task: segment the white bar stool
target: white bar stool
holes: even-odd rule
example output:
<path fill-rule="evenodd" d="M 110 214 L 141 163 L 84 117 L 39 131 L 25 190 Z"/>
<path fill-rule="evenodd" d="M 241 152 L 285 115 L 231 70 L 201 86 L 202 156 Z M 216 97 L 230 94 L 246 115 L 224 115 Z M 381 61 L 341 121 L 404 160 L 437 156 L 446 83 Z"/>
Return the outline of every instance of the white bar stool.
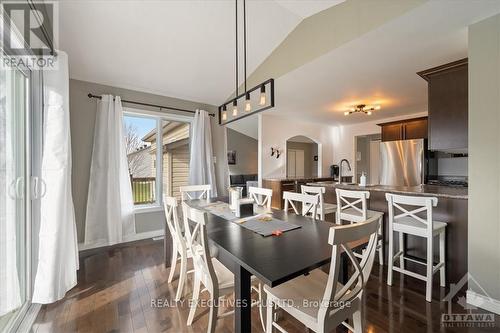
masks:
<path fill-rule="evenodd" d="M 443 222 L 433 221 L 432 209 L 437 206 L 438 199 L 436 197 L 408 196 L 398 195 L 386 193 L 386 198 L 388 202 L 389 220 L 389 246 L 388 275 L 387 284 L 392 285 L 393 270 L 412 277 L 426 281 L 426 301 L 432 302 L 432 284 L 433 274 L 440 270 L 440 283 L 441 287 L 445 287 L 445 233 L 447 224 Z M 427 257 L 425 263 L 404 256 L 403 234 L 413 235 L 426 238 L 427 242 Z M 404 259 L 421 264 L 426 265 L 426 276 L 404 269 Z M 433 241 L 434 237 L 439 235 L 439 263 L 434 266 L 433 255 Z M 399 232 L 399 251 L 394 255 L 393 242 L 393 232 Z M 400 267 L 394 266 L 393 263 L 398 257 L 400 260 Z M 424 219 L 416 214 L 425 212 L 426 217 Z M 402 213 L 395 215 L 396 209 Z M 407 209 L 402 206 L 411 207 Z"/>
<path fill-rule="evenodd" d="M 328 214 L 335 213 L 337 209 L 337 205 L 329 203 L 324 203 L 324 194 L 326 191 L 325 187 L 315 186 L 311 186 L 301 185 L 301 194 L 317 195 L 319 198 L 319 203 L 317 208 L 318 210 L 317 214 L 320 220 L 325 221 L 325 215 Z"/>
<path fill-rule="evenodd" d="M 359 223 L 376 216 L 379 221 L 377 248 L 379 257 L 379 265 L 383 265 L 383 236 L 382 232 L 383 224 L 383 212 L 375 211 L 367 209 L 367 201 L 370 196 L 370 191 L 364 191 L 336 189 L 337 206 L 336 223 L 340 225 L 342 220 L 351 222 L 352 223 Z M 360 256 L 356 252 L 355 255 Z"/>

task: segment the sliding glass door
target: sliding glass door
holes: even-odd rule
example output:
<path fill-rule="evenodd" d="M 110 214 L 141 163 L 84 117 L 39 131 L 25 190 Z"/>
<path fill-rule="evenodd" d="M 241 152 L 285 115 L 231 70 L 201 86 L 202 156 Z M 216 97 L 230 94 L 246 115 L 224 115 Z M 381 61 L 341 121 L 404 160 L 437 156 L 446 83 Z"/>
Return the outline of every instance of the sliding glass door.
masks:
<path fill-rule="evenodd" d="M 28 189 L 30 176 L 29 163 L 28 126 L 30 105 L 29 104 L 29 71 L 25 71 L 19 68 L 2 69 L 0 71 L 0 332 L 12 326 L 17 320 L 22 311 L 26 308 L 29 296 L 29 270 L 30 246 L 28 241 L 30 224 L 29 196 Z"/>

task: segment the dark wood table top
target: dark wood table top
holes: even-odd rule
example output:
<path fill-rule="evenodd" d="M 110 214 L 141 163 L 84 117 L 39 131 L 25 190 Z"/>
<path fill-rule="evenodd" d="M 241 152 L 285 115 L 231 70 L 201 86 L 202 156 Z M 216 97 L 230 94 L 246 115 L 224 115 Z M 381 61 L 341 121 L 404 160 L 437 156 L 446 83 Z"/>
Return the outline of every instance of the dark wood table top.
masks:
<path fill-rule="evenodd" d="M 208 236 L 220 250 L 231 256 L 235 262 L 257 277 L 264 283 L 273 287 L 306 273 L 323 265 L 330 263 L 332 248 L 328 243 L 329 230 L 334 224 L 296 215 L 279 210 L 273 210 L 272 213 L 275 218 L 301 226 L 301 228 L 285 232 L 279 236 L 264 237 L 237 224 L 212 214 L 208 213 L 207 232 Z M 200 201 L 205 202 L 207 200 L 188 200 L 187 204 L 195 208 Z M 227 201 L 227 197 L 211 198 L 210 201 Z M 355 245 L 361 245 L 366 240 Z"/>

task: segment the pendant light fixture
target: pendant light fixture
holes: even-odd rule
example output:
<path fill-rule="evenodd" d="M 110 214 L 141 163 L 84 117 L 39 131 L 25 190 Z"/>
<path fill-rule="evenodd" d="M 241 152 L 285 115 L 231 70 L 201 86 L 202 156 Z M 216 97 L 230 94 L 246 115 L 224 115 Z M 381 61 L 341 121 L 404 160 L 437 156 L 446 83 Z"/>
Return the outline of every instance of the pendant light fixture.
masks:
<path fill-rule="evenodd" d="M 244 77 L 244 92 L 239 95 L 239 84 L 238 75 L 239 71 L 238 52 L 238 0 L 235 0 L 235 58 L 235 97 L 218 107 L 219 115 L 219 124 L 224 125 L 237 120 L 248 116 L 274 107 L 274 79 L 269 79 L 250 89 L 247 89 L 247 49 L 246 26 L 246 0 L 243 0 L 243 47 L 244 53 L 243 57 Z M 244 101 L 241 101 L 244 112 L 238 113 L 238 101 L 244 97 Z M 252 97 L 253 93 L 258 101 L 257 105 L 252 104 Z M 231 116 L 228 115 L 227 108 L 232 103 L 232 109 Z M 265 89 L 267 85 L 269 89 Z M 258 91 L 260 91 L 260 95 L 258 95 Z"/>

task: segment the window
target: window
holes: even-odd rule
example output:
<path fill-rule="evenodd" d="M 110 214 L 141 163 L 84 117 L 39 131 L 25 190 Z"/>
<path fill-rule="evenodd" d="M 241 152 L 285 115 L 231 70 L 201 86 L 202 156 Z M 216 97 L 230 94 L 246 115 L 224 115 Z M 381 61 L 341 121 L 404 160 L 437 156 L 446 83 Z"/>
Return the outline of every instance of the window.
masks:
<path fill-rule="evenodd" d="M 32 128 L 29 120 L 32 115 L 32 107 L 29 102 L 31 97 L 39 87 L 31 84 L 31 72 L 25 68 L 18 67 L 9 69 L 0 68 L 0 226 L 0 331 L 9 331 L 20 323 L 30 304 L 31 277 L 30 273 L 31 263 L 31 253 L 28 245 L 31 241 L 31 214 L 33 210 L 29 201 L 30 177 L 32 171 L 31 166 L 33 152 L 28 143 L 28 134 Z M 5 56 L 0 50 L 0 56 Z"/>
<path fill-rule="evenodd" d="M 125 137 L 128 163 L 134 201 L 135 206 L 161 206 L 162 196 L 172 196 L 180 198 L 179 186 L 188 185 L 189 163 L 189 149 L 190 127 L 189 118 L 184 118 L 180 121 L 174 118 L 146 114 L 136 110 L 136 112 L 126 112 L 124 119 L 124 133 Z"/>

